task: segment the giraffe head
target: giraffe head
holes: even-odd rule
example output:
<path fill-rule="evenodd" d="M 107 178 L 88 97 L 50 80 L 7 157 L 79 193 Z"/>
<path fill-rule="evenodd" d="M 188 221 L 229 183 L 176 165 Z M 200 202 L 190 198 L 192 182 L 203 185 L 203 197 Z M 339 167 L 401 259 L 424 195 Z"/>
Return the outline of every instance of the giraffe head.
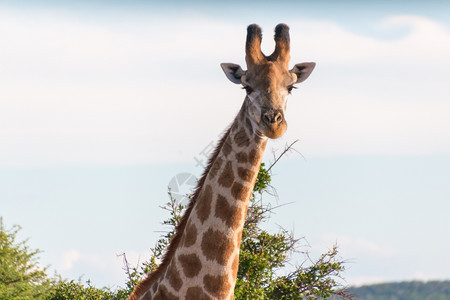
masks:
<path fill-rule="evenodd" d="M 289 27 L 284 24 L 277 25 L 275 29 L 275 40 L 276 44 L 274 52 L 269 56 L 264 55 L 261 50 L 261 42 L 262 36 L 261 29 L 257 24 L 252 24 L 247 27 L 246 54 L 247 71 L 244 71 L 238 64 L 226 63 L 222 63 L 221 66 L 228 79 L 234 83 L 241 84 L 246 91 L 247 95 L 246 100 L 249 103 L 248 108 L 248 113 L 254 129 L 259 133 L 269 138 L 278 138 L 285 132 L 287 125 L 285 118 L 286 101 L 288 95 L 294 87 L 294 85 L 307 79 L 315 67 L 315 63 L 299 63 L 289 70 L 290 48 Z"/>

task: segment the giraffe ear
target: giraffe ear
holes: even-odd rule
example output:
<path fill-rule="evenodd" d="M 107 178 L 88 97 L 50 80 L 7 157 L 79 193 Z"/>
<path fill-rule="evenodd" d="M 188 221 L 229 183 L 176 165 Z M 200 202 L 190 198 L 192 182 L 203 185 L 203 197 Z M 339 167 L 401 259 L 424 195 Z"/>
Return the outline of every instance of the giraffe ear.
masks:
<path fill-rule="evenodd" d="M 230 81 L 236 84 L 242 84 L 242 78 L 245 74 L 245 72 L 238 64 L 228 63 L 222 63 L 221 66 L 225 74 Z"/>
<path fill-rule="evenodd" d="M 302 82 L 308 78 L 312 72 L 316 64 L 313 62 L 310 62 L 306 63 L 300 63 L 295 65 L 290 71 L 291 73 L 296 75 L 296 79 L 295 83 L 299 83 Z"/>

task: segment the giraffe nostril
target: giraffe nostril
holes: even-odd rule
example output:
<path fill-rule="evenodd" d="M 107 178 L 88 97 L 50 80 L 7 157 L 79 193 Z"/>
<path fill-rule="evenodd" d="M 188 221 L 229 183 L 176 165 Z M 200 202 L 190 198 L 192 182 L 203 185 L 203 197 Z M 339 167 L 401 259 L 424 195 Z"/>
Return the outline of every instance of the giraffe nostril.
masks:
<path fill-rule="evenodd" d="M 263 115 L 263 121 L 267 124 L 268 124 L 272 123 L 271 118 L 267 113 Z"/>
<path fill-rule="evenodd" d="M 282 122 L 283 118 L 282 114 L 279 112 L 278 112 L 275 117 L 275 122 L 278 124 Z"/>
<path fill-rule="evenodd" d="M 270 125 L 279 124 L 283 121 L 283 117 L 282 113 L 278 110 L 274 110 L 270 109 L 262 113 L 262 117 L 263 121 L 266 125 Z"/>

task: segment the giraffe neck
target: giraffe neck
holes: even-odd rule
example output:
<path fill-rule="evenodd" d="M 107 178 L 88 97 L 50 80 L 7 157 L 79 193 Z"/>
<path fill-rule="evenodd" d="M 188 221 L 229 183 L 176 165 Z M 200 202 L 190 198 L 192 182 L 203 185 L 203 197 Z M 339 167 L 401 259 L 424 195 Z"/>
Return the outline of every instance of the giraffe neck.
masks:
<path fill-rule="evenodd" d="M 260 166 L 267 141 L 267 138 L 260 136 L 251 121 L 248 112 L 249 99 L 247 98 L 233 123 L 222 139 L 213 155 L 205 172 L 199 181 L 199 185 L 189 205 L 160 268 L 150 278 L 140 296 L 131 299 L 232 299 L 233 296 L 239 261 L 239 251 L 244 223 L 250 199 Z"/>

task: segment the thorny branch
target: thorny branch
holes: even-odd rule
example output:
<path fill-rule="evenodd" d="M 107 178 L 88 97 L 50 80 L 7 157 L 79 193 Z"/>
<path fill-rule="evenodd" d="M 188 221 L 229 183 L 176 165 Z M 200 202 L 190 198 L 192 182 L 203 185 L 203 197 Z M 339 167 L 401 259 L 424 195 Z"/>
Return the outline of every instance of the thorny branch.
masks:
<path fill-rule="evenodd" d="M 301 155 L 304 159 L 305 158 L 301 153 L 294 148 L 293 147 L 299 140 L 297 139 L 289 145 L 286 145 L 285 148 L 278 157 L 277 156 L 272 164 L 271 162 L 271 164 L 267 170 L 269 172 L 276 163 L 280 160 L 282 156 L 286 154 L 287 152 L 294 151 Z M 273 153 L 274 155 L 275 158 L 275 153 Z"/>
<path fill-rule="evenodd" d="M 133 269 L 130 266 L 125 253 L 123 253 L 116 256 L 121 256 L 123 257 L 123 261 L 124 265 L 123 269 L 126 273 L 127 277 L 129 281 L 132 281 L 132 276 L 130 270 L 131 269 Z"/>

